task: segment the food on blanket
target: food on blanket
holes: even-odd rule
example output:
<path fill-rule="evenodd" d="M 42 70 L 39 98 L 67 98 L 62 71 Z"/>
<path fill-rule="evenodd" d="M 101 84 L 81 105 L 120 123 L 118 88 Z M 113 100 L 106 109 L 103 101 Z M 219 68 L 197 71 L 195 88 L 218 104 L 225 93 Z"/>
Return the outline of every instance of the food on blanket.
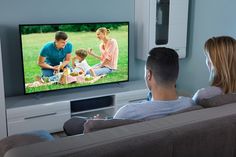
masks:
<path fill-rule="evenodd" d="M 70 69 L 68 68 L 64 68 L 63 71 L 63 75 L 67 76 L 70 75 Z"/>
<path fill-rule="evenodd" d="M 85 79 L 85 81 L 90 81 L 94 79 L 92 76 L 86 76 Z"/>
<path fill-rule="evenodd" d="M 84 74 L 83 70 L 82 72 L 81 70 L 78 74 L 80 75 Z"/>
<path fill-rule="evenodd" d="M 45 82 L 47 83 L 50 82 L 49 78 L 47 77 L 45 77 L 42 78 L 44 81 Z"/>
<path fill-rule="evenodd" d="M 85 74 L 84 71 L 80 70 L 82 71 L 76 72 L 78 71 L 74 71 L 70 73 L 71 76 L 75 76 L 84 75 Z"/>
<path fill-rule="evenodd" d="M 66 84 L 66 75 L 62 75 L 59 80 L 59 83 L 62 84 Z"/>
<path fill-rule="evenodd" d="M 78 76 L 80 74 L 77 72 L 73 72 L 69 74 L 72 76 Z"/>

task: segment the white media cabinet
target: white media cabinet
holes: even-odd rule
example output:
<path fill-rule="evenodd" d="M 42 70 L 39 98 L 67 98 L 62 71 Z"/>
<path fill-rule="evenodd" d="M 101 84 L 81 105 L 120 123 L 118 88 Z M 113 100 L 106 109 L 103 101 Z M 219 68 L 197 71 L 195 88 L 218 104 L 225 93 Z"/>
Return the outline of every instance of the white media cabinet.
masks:
<path fill-rule="evenodd" d="M 105 117 L 111 117 L 117 109 L 128 103 L 145 99 L 148 91 L 146 88 L 144 81 L 131 81 L 122 85 L 122 84 L 114 86 L 104 88 L 100 88 L 100 86 L 92 90 L 83 91 L 83 88 L 81 88 L 81 92 L 76 92 L 68 94 L 50 95 L 50 93 L 46 94 L 42 96 L 31 96 L 33 95 L 14 97 L 6 97 L 7 124 L 8 136 L 10 135 L 37 130 L 47 130 L 52 133 L 55 132 L 62 131 L 64 122 L 73 116 L 83 116 L 89 117 L 94 115 L 99 114 Z M 105 103 L 101 109 L 96 103 L 101 103 L 103 102 Z M 93 106 L 89 109 L 83 109 L 84 105 Z"/>

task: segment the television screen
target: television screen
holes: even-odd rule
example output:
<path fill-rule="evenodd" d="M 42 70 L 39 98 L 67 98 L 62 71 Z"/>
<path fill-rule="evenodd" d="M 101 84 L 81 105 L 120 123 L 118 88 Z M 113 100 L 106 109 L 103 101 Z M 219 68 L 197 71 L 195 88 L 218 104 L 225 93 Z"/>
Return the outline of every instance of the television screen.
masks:
<path fill-rule="evenodd" d="M 129 22 L 112 22 L 110 23 L 106 22 L 104 23 L 88 23 L 38 24 L 29 24 L 19 25 L 19 28 L 21 40 L 23 76 L 24 76 L 24 84 L 25 94 L 35 93 L 55 90 L 72 88 L 86 86 L 97 85 L 111 83 L 124 82 L 129 80 L 129 69 L 128 71 L 129 63 Z"/>

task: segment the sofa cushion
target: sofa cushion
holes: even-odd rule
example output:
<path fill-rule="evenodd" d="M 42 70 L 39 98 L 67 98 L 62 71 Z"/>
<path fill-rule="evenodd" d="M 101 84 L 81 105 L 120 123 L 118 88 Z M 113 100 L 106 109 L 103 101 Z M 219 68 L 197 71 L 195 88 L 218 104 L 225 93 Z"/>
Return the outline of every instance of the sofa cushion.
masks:
<path fill-rule="evenodd" d="M 9 150 L 16 147 L 27 145 L 40 142 L 47 141 L 51 141 L 55 139 L 46 131 L 40 130 L 41 131 L 36 131 L 22 134 L 12 135 L 5 138 L 0 141 L 0 155 L 1 157 Z"/>
<path fill-rule="evenodd" d="M 66 135 L 68 136 L 72 136 L 78 134 L 82 134 L 84 130 L 84 123 L 85 123 L 87 119 L 79 117 L 72 117 L 72 118 L 65 122 L 63 126 L 63 129 Z"/>
<path fill-rule="evenodd" d="M 236 93 L 233 93 L 229 94 L 220 95 L 210 98 L 202 99 L 197 102 L 197 104 L 202 106 L 206 108 L 213 107 L 215 107 L 227 104 L 236 102 Z"/>
<path fill-rule="evenodd" d="M 91 119 L 92 120 L 87 120 L 84 124 L 84 133 L 86 133 L 99 130 L 109 128 L 115 127 L 123 125 L 132 124 L 132 123 L 141 122 L 141 120 L 134 120 L 118 119 L 99 119 L 95 120 Z"/>

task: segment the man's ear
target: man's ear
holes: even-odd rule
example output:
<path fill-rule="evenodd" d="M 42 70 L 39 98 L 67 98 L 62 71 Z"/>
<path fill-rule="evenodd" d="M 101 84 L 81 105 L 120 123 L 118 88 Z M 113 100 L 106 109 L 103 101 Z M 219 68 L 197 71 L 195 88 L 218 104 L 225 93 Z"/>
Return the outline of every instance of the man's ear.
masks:
<path fill-rule="evenodd" d="M 152 72 L 149 68 L 147 71 L 147 75 L 146 73 L 147 77 L 146 75 L 147 79 L 148 80 L 150 81 L 152 76 Z"/>

